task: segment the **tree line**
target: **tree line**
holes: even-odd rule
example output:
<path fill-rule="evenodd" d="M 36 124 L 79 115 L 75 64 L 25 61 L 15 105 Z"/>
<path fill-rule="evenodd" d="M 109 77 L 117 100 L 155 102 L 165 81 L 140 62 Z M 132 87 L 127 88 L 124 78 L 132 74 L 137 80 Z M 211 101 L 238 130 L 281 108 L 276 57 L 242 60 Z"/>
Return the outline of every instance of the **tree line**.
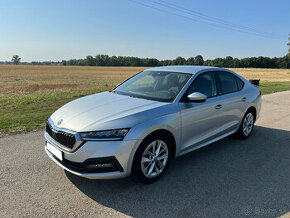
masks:
<path fill-rule="evenodd" d="M 248 57 L 240 59 L 229 56 L 222 58 L 217 58 L 210 60 L 204 60 L 202 56 L 200 55 L 186 59 L 182 57 L 178 57 L 174 59 L 170 60 L 159 60 L 155 58 L 143 58 L 123 56 L 112 56 L 101 54 L 94 56 L 88 56 L 83 59 L 77 59 L 63 60 L 61 65 L 69 65 L 92 66 L 144 66 L 153 67 L 157 66 L 178 65 L 199 65 L 220 67 L 239 68 L 286 68 L 290 69 L 290 53 L 283 57 L 272 57 L 274 58 L 260 56 L 258 57 Z"/>

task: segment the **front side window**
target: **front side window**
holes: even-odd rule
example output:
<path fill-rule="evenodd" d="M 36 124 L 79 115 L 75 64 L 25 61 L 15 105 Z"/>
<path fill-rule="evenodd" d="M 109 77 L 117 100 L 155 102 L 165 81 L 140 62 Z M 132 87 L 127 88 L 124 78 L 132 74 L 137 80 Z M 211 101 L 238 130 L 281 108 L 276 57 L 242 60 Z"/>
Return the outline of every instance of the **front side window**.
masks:
<path fill-rule="evenodd" d="M 144 71 L 134 76 L 117 87 L 113 91 L 113 92 L 134 97 L 142 98 L 152 100 L 168 102 L 172 101 L 179 93 L 189 79 L 191 78 L 192 74 L 180 73 L 176 72 L 152 71 Z"/>
<path fill-rule="evenodd" d="M 236 76 L 230 73 L 226 72 L 217 72 L 217 75 L 219 79 L 221 87 L 220 94 L 225 94 L 235 92 L 239 90 L 236 80 Z"/>
<path fill-rule="evenodd" d="M 207 96 L 208 97 L 212 97 L 217 95 L 217 89 L 216 84 L 215 77 L 213 72 L 208 72 L 200 75 L 195 79 L 194 80 L 188 89 L 186 93 L 186 95 L 188 95 L 195 92 L 199 92 Z"/>

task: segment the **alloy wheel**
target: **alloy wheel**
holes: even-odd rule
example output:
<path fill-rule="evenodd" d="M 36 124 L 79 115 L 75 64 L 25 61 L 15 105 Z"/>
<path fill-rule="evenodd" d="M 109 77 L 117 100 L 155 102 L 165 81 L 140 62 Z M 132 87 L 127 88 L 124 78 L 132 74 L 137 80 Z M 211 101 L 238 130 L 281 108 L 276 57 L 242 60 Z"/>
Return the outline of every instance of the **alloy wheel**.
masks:
<path fill-rule="evenodd" d="M 142 173 L 148 178 L 153 178 L 161 174 L 165 167 L 166 167 L 168 160 L 168 154 L 169 156 L 168 148 L 167 144 L 164 141 L 160 140 L 156 140 L 152 142 L 151 142 L 144 151 L 142 155 L 141 161 L 141 165 Z"/>
<path fill-rule="evenodd" d="M 246 136 L 248 136 L 251 132 L 253 128 L 254 120 L 253 114 L 252 113 L 248 113 L 244 119 L 243 124 L 243 134 Z"/>

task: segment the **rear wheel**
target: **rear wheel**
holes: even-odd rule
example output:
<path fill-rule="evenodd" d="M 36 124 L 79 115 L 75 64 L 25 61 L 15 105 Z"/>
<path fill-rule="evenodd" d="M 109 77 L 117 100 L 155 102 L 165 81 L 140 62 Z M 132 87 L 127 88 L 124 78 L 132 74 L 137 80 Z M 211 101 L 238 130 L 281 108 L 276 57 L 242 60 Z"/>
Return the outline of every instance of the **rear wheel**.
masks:
<path fill-rule="evenodd" d="M 168 167 L 171 157 L 171 144 L 169 139 L 164 135 L 153 135 L 142 142 L 135 155 L 133 166 L 136 175 L 139 180 L 144 183 L 150 183 L 154 182 L 160 178 L 164 173 Z"/>
<path fill-rule="evenodd" d="M 253 112 L 250 110 L 248 110 L 244 116 L 241 124 L 239 129 L 237 133 L 237 136 L 242 139 L 244 139 L 248 138 L 251 134 L 253 130 L 254 126 L 255 118 Z"/>

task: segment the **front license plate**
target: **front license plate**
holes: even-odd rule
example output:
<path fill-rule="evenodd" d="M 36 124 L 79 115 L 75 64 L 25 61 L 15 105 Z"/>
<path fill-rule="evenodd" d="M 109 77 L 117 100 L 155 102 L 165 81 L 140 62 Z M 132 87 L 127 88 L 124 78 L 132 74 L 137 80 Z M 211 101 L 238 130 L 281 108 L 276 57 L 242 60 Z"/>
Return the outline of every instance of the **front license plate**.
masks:
<path fill-rule="evenodd" d="M 63 160 L 63 156 L 62 151 L 59 150 L 52 145 L 48 142 L 47 143 L 47 150 L 50 152 L 56 157 L 60 160 L 62 161 Z"/>

